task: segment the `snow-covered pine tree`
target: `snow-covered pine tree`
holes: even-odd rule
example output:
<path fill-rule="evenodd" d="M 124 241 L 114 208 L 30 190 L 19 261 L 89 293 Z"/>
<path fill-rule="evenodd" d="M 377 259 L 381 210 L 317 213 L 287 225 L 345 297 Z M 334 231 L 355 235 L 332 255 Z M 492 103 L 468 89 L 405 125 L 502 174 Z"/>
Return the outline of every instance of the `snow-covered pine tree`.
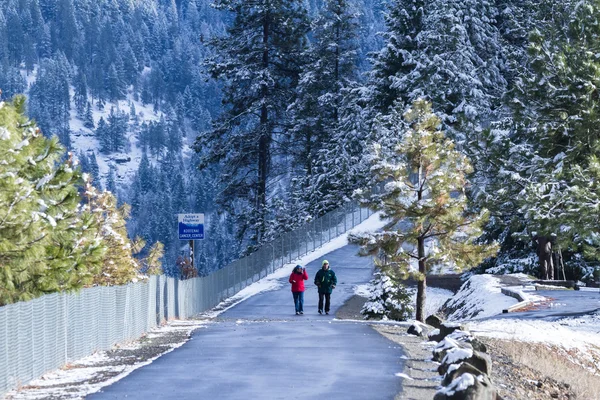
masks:
<path fill-rule="evenodd" d="M 90 167 L 91 181 L 97 188 L 102 189 L 101 180 L 99 169 L 99 167 L 96 156 L 94 152 L 92 152 L 92 153 L 88 155 L 89 167 Z"/>
<path fill-rule="evenodd" d="M 385 46 L 379 51 L 371 55 L 373 67 L 369 74 L 369 87 L 372 92 L 370 96 L 372 107 L 383 113 L 397 101 L 408 101 L 406 91 L 394 84 L 395 80 L 411 73 L 414 67 L 414 61 L 412 61 L 419 50 L 417 38 L 423 29 L 424 10 L 425 4 L 424 0 L 393 0 L 388 3 L 388 8 L 385 18 L 387 29 L 382 35 L 385 41 Z"/>
<path fill-rule="evenodd" d="M 73 84 L 74 88 L 74 94 L 73 99 L 77 113 L 80 118 L 85 117 L 86 109 L 87 104 L 88 106 L 88 94 L 86 76 L 80 72 L 75 75 Z"/>
<path fill-rule="evenodd" d="M 348 0 L 327 0 L 312 24 L 313 40 L 307 54 L 307 62 L 303 69 L 297 89 L 297 97 L 290 107 L 292 118 L 290 133 L 290 148 L 293 152 L 296 175 L 291 197 L 296 203 L 292 208 L 298 208 L 297 215 L 301 221 L 308 215 L 321 215 L 344 200 L 339 200 L 332 204 L 325 196 L 342 197 L 343 191 L 328 179 L 323 179 L 323 174 L 327 174 L 332 166 L 332 160 L 320 155 L 326 149 L 335 153 L 334 148 L 339 145 L 334 139 L 335 133 L 339 130 L 344 111 L 350 98 L 347 94 L 348 88 L 356 85 L 358 78 L 357 55 L 359 27 L 358 22 L 359 13 Z"/>
<path fill-rule="evenodd" d="M 83 118 L 84 126 L 89 129 L 94 129 L 95 127 L 94 118 L 93 120 L 93 115 L 90 102 L 88 101 L 86 105 L 85 113 L 84 114 Z"/>
<path fill-rule="evenodd" d="M 109 167 L 109 171 L 108 175 L 106 179 L 106 190 L 116 196 L 118 194 L 118 190 L 116 182 L 116 178 L 117 170 L 115 164 L 110 164 Z"/>
<path fill-rule="evenodd" d="M 93 283 L 99 285 L 120 285 L 130 283 L 139 277 L 142 263 L 134 258 L 134 254 L 139 253 L 146 243 L 140 238 L 132 241 L 128 238 L 126 227 L 126 220 L 129 216 L 130 208 L 126 203 L 118 208 L 116 197 L 110 192 L 100 192 L 92 186 L 88 178 L 85 188 L 85 207 L 93 213 L 94 219 L 99 228 L 97 239 L 107 246 L 107 250 L 101 259 L 101 268 L 93 275 Z"/>
<path fill-rule="evenodd" d="M 394 281 L 392 278 L 381 271 L 376 271 L 369 285 L 369 298 L 361 310 L 366 319 L 376 319 L 404 321 L 412 317 L 413 310 L 411 303 L 411 295 L 403 284 L 399 281 Z"/>
<path fill-rule="evenodd" d="M 495 24 L 497 11 L 493 2 L 486 0 L 437 0 L 426 2 L 419 0 L 396 0 L 391 3 L 387 19 L 388 31 L 385 35 L 387 43 L 381 51 L 375 55 L 371 81 L 374 88 L 372 96 L 376 111 L 384 112 L 396 102 L 407 105 L 419 98 L 429 99 L 451 135 L 457 139 L 463 150 L 469 150 L 469 141 L 476 141 L 478 133 L 477 127 L 494 116 L 494 110 L 501 104 L 500 100 L 507 87 L 504 72 L 505 58 L 501 44 L 501 37 Z M 475 137 L 466 139 L 467 134 Z"/>
<path fill-rule="evenodd" d="M 371 139 L 370 135 L 371 127 L 370 109 L 365 101 L 364 94 L 365 88 L 359 84 L 344 87 L 341 93 L 344 100 L 339 110 L 339 121 L 337 127 L 319 151 L 314 166 L 314 171 L 307 194 L 312 208 L 312 215 L 319 215 L 340 207 L 351 199 L 353 191 L 365 185 L 368 179 L 368 165 L 364 160 L 364 156 L 368 149 Z"/>
<path fill-rule="evenodd" d="M 0 264 L 0 305 L 22 300 L 27 300 L 46 293 L 80 288 L 92 282 L 92 276 L 97 272 L 106 247 L 94 238 L 97 229 L 90 214 L 81 208 L 77 185 L 80 180 L 80 173 L 73 166 L 71 161 L 63 161 L 64 149 L 60 146 L 56 137 L 49 139 L 43 136 L 37 127 L 24 116 L 24 97 L 17 97 L 11 104 L 0 102 Z"/>
<path fill-rule="evenodd" d="M 70 147 L 69 125 L 70 113 L 69 76 L 70 67 L 63 55 L 59 54 L 55 58 L 42 60 L 38 68 L 37 79 L 30 88 L 28 100 L 28 111 L 29 115 L 36 120 L 43 132 L 55 134 L 59 137 L 61 144 L 68 148 Z"/>
<path fill-rule="evenodd" d="M 600 63 L 596 56 L 600 51 L 600 32 L 597 27 L 600 22 L 600 1 L 590 0 L 577 3 L 574 8 L 566 8 L 563 13 L 552 14 L 547 30 L 543 32 L 536 30 L 532 33 L 529 51 L 531 75 L 524 76 L 517 88 L 515 141 L 519 146 L 507 153 L 508 164 L 503 167 L 505 176 L 512 176 L 515 183 L 512 193 L 513 201 L 526 228 L 522 238 L 529 241 L 533 232 L 540 236 L 549 237 L 556 234 L 556 244 L 568 252 L 567 256 L 584 252 L 594 260 L 600 251 L 593 239 L 598 236 L 597 214 L 600 189 L 597 182 L 597 156 L 600 150 L 600 142 L 597 136 L 597 128 L 600 123 L 600 97 L 598 93 Z M 585 265 L 586 261 L 575 255 L 578 263 Z"/>
<path fill-rule="evenodd" d="M 469 214 L 466 193 L 468 183 L 467 176 L 472 170 L 468 159 L 455 148 L 455 144 L 440 131 L 441 120 L 432 113 L 430 103 L 418 99 L 404 115 L 403 121 L 397 108 L 393 109 L 391 117 L 378 126 L 378 139 L 375 143 L 372 159 L 373 186 L 379 185 L 381 190 L 369 192 L 357 191 L 357 195 L 362 204 L 382 213 L 382 218 L 391 219 L 382 232 L 352 235 L 351 240 L 361 245 L 363 254 L 376 255 L 376 264 L 386 273 L 395 278 L 405 278 L 411 275 L 418 281 L 416 312 L 416 319 L 424 322 L 426 275 L 433 266 L 441 264 L 459 269 L 476 266 L 484 259 L 496 253 L 495 245 L 480 245 L 476 243 L 488 213 L 484 210 L 477 214 Z"/>
<path fill-rule="evenodd" d="M 227 36 L 214 39 L 211 44 L 217 56 L 205 62 L 213 77 L 223 81 L 223 100 L 225 110 L 210 130 L 199 135 L 196 142 L 196 148 L 203 156 L 202 167 L 218 162 L 222 163 L 221 182 L 225 186 L 219 201 L 230 210 L 237 204 L 241 239 L 248 239 L 251 246 L 264 241 L 269 183 L 274 177 L 275 167 L 284 149 L 277 148 L 290 99 L 294 99 L 294 89 L 297 83 L 306 42 L 305 35 L 308 30 L 307 16 L 301 0 L 261 0 L 250 2 L 243 0 L 219 0 L 214 3 L 217 9 L 234 13 L 234 19 Z"/>

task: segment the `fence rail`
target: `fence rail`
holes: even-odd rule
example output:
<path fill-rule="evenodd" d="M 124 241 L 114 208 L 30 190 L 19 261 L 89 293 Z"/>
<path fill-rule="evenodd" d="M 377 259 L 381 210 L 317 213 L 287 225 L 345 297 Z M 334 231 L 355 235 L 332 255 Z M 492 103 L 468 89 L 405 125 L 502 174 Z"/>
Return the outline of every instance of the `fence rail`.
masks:
<path fill-rule="evenodd" d="M 242 258 L 207 276 L 182 281 L 164 276 L 152 276 L 147 281 L 120 286 L 87 288 L 75 293 L 58 293 L 44 296 L 30 301 L 11 304 L 0 308 L 0 389 L 0 396 L 50 371 L 100 350 L 106 350 L 118 343 L 134 340 L 165 321 L 175 318 L 185 319 L 212 308 L 227 298 L 286 264 L 314 250 L 362 222 L 371 215 L 370 211 L 351 202 L 344 207 L 331 212 L 297 229 L 286 233 L 249 256 Z"/>

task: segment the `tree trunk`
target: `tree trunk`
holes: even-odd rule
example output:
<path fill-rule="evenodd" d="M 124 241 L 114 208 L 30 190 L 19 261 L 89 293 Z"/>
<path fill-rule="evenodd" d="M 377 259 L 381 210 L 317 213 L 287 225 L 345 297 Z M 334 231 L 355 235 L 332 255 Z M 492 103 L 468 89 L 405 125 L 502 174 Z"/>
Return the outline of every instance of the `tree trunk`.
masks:
<path fill-rule="evenodd" d="M 305 164 L 306 172 L 306 176 L 312 178 L 313 171 L 312 166 L 312 134 L 310 130 L 310 128 L 306 134 L 306 144 L 305 148 L 306 156 Z M 308 180 L 306 183 L 306 187 L 310 186 L 309 185 Z"/>
<path fill-rule="evenodd" d="M 336 37 L 335 60 L 335 67 L 334 71 L 335 75 L 335 95 L 336 93 L 335 101 L 333 117 L 336 124 L 339 122 L 338 109 L 339 111 L 340 83 L 340 46 L 341 42 L 340 25 L 340 19 L 342 15 L 338 14 L 338 19 L 336 23 Z"/>
<path fill-rule="evenodd" d="M 269 161 L 270 133 L 268 116 L 267 99 L 269 93 L 267 84 L 263 83 L 261 89 L 261 94 L 262 100 L 260 120 L 260 133 L 258 147 L 258 177 L 257 188 L 256 207 L 258 219 L 257 230 L 257 244 L 261 241 L 265 231 L 265 226 L 264 215 L 266 204 L 266 185 Z M 263 43 L 262 66 L 265 71 L 269 66 L 269 41 L 270 29 L 269 31 L 270 17 L 267 11 L 263 21 Z"/>
<path fill-rule="evenodd" d="M 426 297 L 426 276 L 427 272 L 426 268 L 425 251 L 425 239 L 423 234 L 417 238 L 418 261 L 419 271 L 423 279 L 418 281 L 417 292 L 416 319 L 421 322 L 425 322 L 425 318 L 424 314 Z M 418 181 L 419 189 L 417 192 L 417 196 L 419 203 L 423 198 L 423 189 L 422 178 L 423 172 L 422 163 L 420 160 L 418 174 Z"/>
<path fill-rule="evenodd" d="M 424 314 L 426 298 L 426 270 L 424 238 L 418 238 L 418 255 L 419 259 L 418 263 L 419 267 L 419 271 L 422 275 L 422 280 L 418 280 L 417 292 L 416 319 L 421 322 L 425 322 L 425 316 Z"/>

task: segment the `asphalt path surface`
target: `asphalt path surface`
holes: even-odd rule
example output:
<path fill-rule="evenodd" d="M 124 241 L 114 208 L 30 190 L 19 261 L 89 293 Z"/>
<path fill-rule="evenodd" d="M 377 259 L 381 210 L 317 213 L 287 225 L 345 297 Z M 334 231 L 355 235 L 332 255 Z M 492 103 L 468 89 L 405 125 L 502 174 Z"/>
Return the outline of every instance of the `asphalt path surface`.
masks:
<path fill-rule="evenodd" d="M 353 294 L 354 285 L 368 282 L 372 275 L 371 259 L 356 256 L 357 246 L 345 246 L 307 265 L 309 279 L 306 283 L 304 315 L 296 316 L 290 286 L 285 277 L 280 289 L 257 294 L 223 313 L 213 323 L 196 331 L 188 342 L 181 347 L 136 370 L 125 378 L 86 398 L 93 399 L 317 399 L 392 399 L 402 390 L 401 379 L 394 375 L 404 369 L 403 353 L 400 347 L 379 334 L 367 324 L 360 322 L 334 320 L 335 311 Z M 317 311 L 318 295 L 312 280 L 323 259 L 327 259 L 339 280 L 333 294 L 330 315 L 319 315 Z"/>
<path fill-rule="evenodd" d="M 523 311 L 519 311 L 498 315 L 493 318 L 537 319 L 551 321 L 569 317 L 575 317 L 593 313 L 600 310 L 600 292 L 596 290 L 592 291 L 588 290 L 540 290 L 528 292 L 528 293 L 545 297 L 548 300 L 527 308 Z"/>

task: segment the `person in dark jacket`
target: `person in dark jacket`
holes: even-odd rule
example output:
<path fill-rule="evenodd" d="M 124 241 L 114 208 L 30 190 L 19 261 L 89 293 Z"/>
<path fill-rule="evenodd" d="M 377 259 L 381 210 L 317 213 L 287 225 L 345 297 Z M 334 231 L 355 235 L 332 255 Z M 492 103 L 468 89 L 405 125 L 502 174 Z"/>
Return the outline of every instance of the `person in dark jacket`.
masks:
<path fill-rule="evenodd" d="M 304 296 L 305 286 L 304 281 L 309 279 L 308 275 L 304 267 L 300 265 L 296 265 L 294 269 L 289 278 L 289 282 L 292 284 L 291 288 L 294 300 L 296 315 L 303 314 L 303 310 Z"/>
<path fill-rule="evenodd" d="M 337 279 L 334 271 L 330 269 L 329 264 L 327 260 L 323 260 L 322 265 L 322 269 L 318 271 L 315 277 L 314 283 L 318 288 L 319 297 L 318 310 L 319 314 L 322 314 L 324 310 L 325 314 L 329 314 L 330 308 L 330 298 L 332 291 L 337 283 Z"/>

